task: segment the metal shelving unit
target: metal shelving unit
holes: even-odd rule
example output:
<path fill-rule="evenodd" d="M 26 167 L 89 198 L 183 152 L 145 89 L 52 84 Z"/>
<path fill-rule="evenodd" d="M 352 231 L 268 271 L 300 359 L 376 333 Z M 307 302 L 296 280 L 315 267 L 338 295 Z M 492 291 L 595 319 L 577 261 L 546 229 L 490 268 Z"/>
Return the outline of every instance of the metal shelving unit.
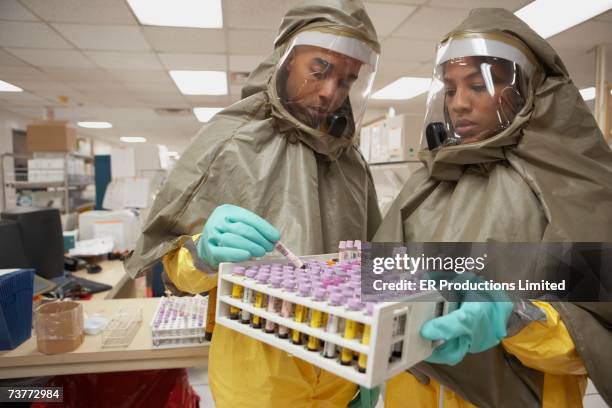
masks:
<path fill-rule="evenodd" d="M 2 182 L 2 200 L 3 208 L 7 208 L 7 189 L 12 188 L 18 191 L 44 191 L 61 192 L 63 198 L 61 211 L 66 214 L 78 209 L 96 205 L 95 203 L 84 201 L 71 205 L 71 194 L 80 193 L 89 186 L 94 184 L 93 174 L 75 174 L 69 171 L 69 160 L 74 159 L 81 159 L 86 163 L 93 163 L 93 157 L 77 153 L 37 152 L 44 155 L 43 159 L 62 159 L 62 167 L 34 169 L 42 174 L 59 176 L 60 180 L 46 181 L 37 180 L 33 181 L 29 180 L 34 170 L 23 164 L 29 159 L 34 159 L 33 154 L 25 155 L 16 155 L 12 153 L 7 153 L 0 155 L 0 178 Z"/>

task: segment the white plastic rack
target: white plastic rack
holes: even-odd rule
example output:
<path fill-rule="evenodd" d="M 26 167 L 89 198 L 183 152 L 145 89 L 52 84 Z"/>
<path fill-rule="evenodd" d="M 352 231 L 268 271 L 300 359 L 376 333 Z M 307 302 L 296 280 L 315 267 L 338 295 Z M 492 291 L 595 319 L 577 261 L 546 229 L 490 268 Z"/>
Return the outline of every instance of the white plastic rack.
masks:
<path fill-rule="evenodd" d="M 435 344 L 422 338 L 419 334 L 420 328 L 425 321 L 447 312 L 448 305 L 440 294 L 430 292 L 415 295 L 412 301 L 404 302 L 387 302 L 375 304 L 371 316 L 364 311 L 351 311 L 342 306 L 332 306 L 326 301 L 319 301 L 277 288 L 261 284 L 255 280 L 232 274 L 235 266 L 250 267 L 273 263 L 287 265 L 286 259 L 267 259 L 236 264 L 230 263 L 221 263 L 219 270 L 218 292 L 216 314 L 216 323 L 261 341 L 357 384 L 372 388 L 430 356 Z M 325 327 L 317 328 L 310 327 L 309 322 L 299 322 L 276 313 L 269 312 L 264 308 L 258 308 L 253 304 L 243 302 L 242 298 L 232 298 L 232 287 L 236 284 L 271 297 L 283 299 L 306 307 L 310 310 L 318 310 L 330 316 L 338 316 L 346 321 L 351 320 L 371 327 L 369 343 L 363 344 L 359 338 L 353 339 L 344 338 L 341 333 L 330 333 L 325 331 Z M 342 365 L 337 358 L 325 358 L 321 351 L 310 351 L 303 345 L 293 344 L 290 340 L 281 338 L 274 333 L 267 333 L 263 330 L 230 318 L 230 307 L 237 308 L 277 324 L 334 344 L 339 348 L 345 348 L 368 357 L 365 372 L 359 371 L 354 361 L 349 365 Z M 314 261 L 322 261 L 337 258 L 339 254 L 328 254 L 300 258 L 303 262 Z"/>
<path fill-rule="evenodd" d="M 152 336 L 152 346 L 157 349 L 197 346 L 201 346 L 205 339 L 206 312 L 207 308 L 207 299 L 199 295 L 194 296 L 180 297 L 170 296 L 161 298 L 154 316 L 150 324 Z"/>

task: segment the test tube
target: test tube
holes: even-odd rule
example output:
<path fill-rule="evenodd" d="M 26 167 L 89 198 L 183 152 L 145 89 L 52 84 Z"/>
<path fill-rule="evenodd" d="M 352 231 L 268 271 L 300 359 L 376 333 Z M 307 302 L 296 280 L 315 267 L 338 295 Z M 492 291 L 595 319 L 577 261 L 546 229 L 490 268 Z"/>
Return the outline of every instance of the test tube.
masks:
<path fill-rule="evenodd" d="M 361 263 L 361 259 L 362 251 L 361 244 L 362 244 L 360 240 L 355 240 L 354 242 L 354 246 L 356 254 L 356 258 L 354 258 L 360 262 L 358 263 Z"/>
<path fill-rule="evenodd" d="M 283 244 L 279 241 L 277 241 L 274 247 L 277 251 L 281 253 L 291 264 L 297 268 L 303 268 L 305 267 L 303 262 L 294 254 Z"/>
<path fill-rule="evenodd" d="M 339 244 L 339 261 L 343 262 L 346 258 L 346 241 L 340 241 Z"/>
<path fill-rule="evenodd" d="M 359 323 L 350 319 L 346 319 L 344 331 L 344 338 L 349 340 L 354 339 L 357 337 Z M 353 359 L 354 351 L 348 348 L 343 347 L 341 353 L 340 363 L 343 365 L 350 365 Z M 347 303 L 347 309 L 355 311 L 361 309 L 361 303 L 356 299 L 349 299 Z"/>
<path fill-rule="evenodd" d="M 251 288 L 244 287 L 242 301 L 250 305 L 254 303 L 254 292 Z M 245 324 L 249 324 L 251 319 L 251 315 L 247 310 L 242 310 L 241 315 L 241 323 Z M 256 277 L 257 271 L 253 269 L 247 269 L 245 273 L 247 279 L 252 279 Z"/>
<path fill-rule="evenodd" d="M 233 283 L 232 287 L 231 296 L 234 299 L 241 299 L 243 295 L 243 287 L 237 283 Z M 229 317 L 233 320 L 238 320 L 240 317 L 241 311 L 238 307 L 230 306 L 230 312 Z M 245 267 L 234 267 L 233 271 L 233 275 L 241 277 L 245 276 Z"/>
<path fill-rule="evenodd" d="M 275 314 L 280 312 L 282 303 L 282 299 L 280 298 L 270 296 L 268 300 L 268 304 L 267 311 L 271 313 L 275 313 Z M 270 320 L 267 320 L 264 327 L 264 331 L 267 333 L 274 333 L 276 328 L 276 323 Z M 279 288 L 283 279 L 279 276 L 273 276 L 270 280 L 271 286 L 274 288 Z"/>
<path fill-rule="evenodd" d="M 348 262 L 354 259 L 354 253 L 353 242 L 352 240 L 348 240 L 347 242 L 346 240 L 346 261 Z"/>
<path fill-rule="evenodd" d="M 342 319 L 338 316 L 334 314 L 330 314 L 327 323 L 326 328 L 326 332 L 333 334 L 338 333 L 340 330 Z M 335 358 L 337 353 L 336 352 L 336 345 L 331 342 L 325 342 L 324 347 L 323 353 L 324 357 L 329 358 Z M 341 293 L 334 293 L 330 295 L 330 302 L 331 306 L 341 306 L 343 301 L 343 297 Z"/>
<path fill-rule="evenodd" d="M 283 300 L 281 306 L 281 316 L 290 319 L 294 317 L 294 304 L 288 300 Z M 294 279 L 286 279 L 282 285 L 283 289 L 288 292 L 294 292 L 296 284 Z M 289 328 L 285 326 L 279 325 L 277 334 L 279 338 L 285 339 L 289 337 Z"/>
<path fill-rule="evenodd" d="M 316 309 L 312 309 L 310 319 L 310 328 L 319 328 L 323 326 L 324 314 L 321 310 Z M 319 351 L 321 348 L 321 341 L 314 336 L 310 335 L 308 339 L 307 348 L 310 351 Z M 324 288 L 319 288 L 314 291 L 314 301 L 325 301 L 326 292 Z"/>
<path fill-rule="evenodd" d="M 300 304 L 296 304 L 295 307 L 294 317 L 294 321 L 302 323 L 307 321 L 308 315 L 308 308 Z M 303 344 L 304 340 L 302 335 L 298 330 L 294 329 L 292 332 L 292 336 L 291 340 L 293 344 Z M 299 288 L 299 295 L 304 297 L 308 297 L 310 295 L 311 287 L 309 284 L 302 284 Z"/>
<path fill-rule="evenodd" d="M 357 366 L 359 372 L 365 373 L 367 366 L 367 354 L 360 353 L 358 358 L 358 362 Z M 360 344 L 368 345 L 370 340 L 371 332 L 371 325 L 365 325 L 364 327 L 362 339 Z M 372 316 L 373 312 L 374 303 L 366 303 L 366 315 Z"/>
<path fill-rule="evenodd" d="M 255 307 L 263 309 L 267 306 L 267 294 L 257 291 L 255 294 Z M 262 328 L 263 318 L 262 320 L 261 316 L 253 315 L 251 319 L 251 326 L 256 329 Z M 269 278 L 268 274 L 259 273 L 257 276 L 257 283 L 265 285 Z"/>

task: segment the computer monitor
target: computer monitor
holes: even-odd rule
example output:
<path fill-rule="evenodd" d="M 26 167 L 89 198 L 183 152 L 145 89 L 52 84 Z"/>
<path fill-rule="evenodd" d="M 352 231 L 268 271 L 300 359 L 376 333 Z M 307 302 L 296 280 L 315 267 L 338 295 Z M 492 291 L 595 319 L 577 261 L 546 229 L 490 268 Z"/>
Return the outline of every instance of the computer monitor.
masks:
<path fill-rule="evenodd" d="M 0 269 L 27 268 L 31 267 L 24 250 L 19 223 L 11 220 L 0 220 Z"/>
<path fill-rule="evenodd" d="M 8 220 L 18 223 L 21 239 L 20 243 L 16 241 L 14 227 L 8 226 L 0 230 L 0 239 L 2 251 L 16 251 L 18 247 L 22 248 L 28 263 L 27 267 L 33 267 L 39 276 L 48 279 L 63 276 L 64 272 L 63 243 L 61 220 L 59 210 L 51 208 L 17 207 L 5 211 L 0 215 L 1 220 Z"/>

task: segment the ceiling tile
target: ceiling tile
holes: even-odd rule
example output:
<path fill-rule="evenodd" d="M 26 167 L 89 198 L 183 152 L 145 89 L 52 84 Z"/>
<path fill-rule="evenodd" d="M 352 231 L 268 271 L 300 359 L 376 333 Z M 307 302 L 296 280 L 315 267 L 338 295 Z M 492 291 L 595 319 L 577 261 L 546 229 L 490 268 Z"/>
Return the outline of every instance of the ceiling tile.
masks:
<path fill-rule="evenodd" d="M 57 81 L 37 81 L 22 79 L 14 80 L 13 79 L 12 83 L 24 89 L 24 90 L 32 92 L 36 94 L 40 92 L 51 92 L 56 93 L 71 89 L 65 84 Z"/>
<path fill-rule="evenodd" d="M 156 56 L 154 53 L 115 52 L 107 51 L 84 51 L 85 54 L 101 68 L 112 69 L 131 69 L 154 70 L 159 70 L 163 69 Z"/>
<path fill-rule="evenodd" d="M 172 83 L 155 83 L 137 82 L 133 82 L 127 81 L 123 83 L 125 87 L 128 91 L 141 92 L 152 92 L 154 93 L 159 92 L 161 93 L 166 92 L 173 93 L 177 93 L 176 85 Z"/>
<path fill-rule="evenodd" d="M 0 46 L 9 47 L 47 48 L 56 49 L 69 49 L 73 48 L 71 45 L 44 23 L 4 21 L 0 21 Z"/>
<path fill-rule="evenodd" d="M 40 70 L 32 67 L 22 67 L 0 66 L 0 79 L 5 80 L 18 79 L 44 80 L 48 79 L 49 76 Z"/>
<path fill-rule="evenodd" d="M 49 22 L 63 22 L 105 24 L 137 24 L 129 8 L 124 0 L 89 0 L 85 1 L 81 0 L 20 0 L 25 5 L 37 15 Z"/>
<path fill-rule="evenodd" d="M 224 30 L 218 29 L 171 28 L 169 27 L 143 27 L 144 34 L 155 51 L 161 52 L 178 53 L 226 53 L 226 44 Z"/>
<path fill-rule="evenodd" d="M 386 37 L 390 34 L 407 18 L 415 11 L 416 6 L 402 5 L 398 4 L 376 3 L 366 2 L 365 4 L 367 12 L 375 27 L 379 39 Z"/>
<path fill-rule="evenodd" d="M 113 50 L 148 51 L 150 47 L 142 33 L 138 27 L 122 26 L 87 25 L 67 24 L 53 24 L 53 27 L 59 31 L 65 38 L 81 49 L 94 50 Z"/>
<path fill-rule="evenodd" d="M 228 95 L 222 96 L 211 96 L 197 95 L 187 96 L 186 94 L 185 99 L 190 106 L 195 107 L 225 107 L 230 103 L 230 99 Z"/>
<path fill-rule="evenodd" d="M 139 82 L 152 83 L 169 84 L 174 85 L 174 84 L 167 71 L 139 70 L 115 69 L 106 71 L 112 79 L 130 82 Z"/>
<path fill-rule="evenodd" d="M 47 102 L 45 99 L 28 92 L 0 92 L 0 99 L 6 101 L 10 101 L 12 104 L 24 106 L 36 106 L 38 105 L 43 106 Z"/>
<path fill-rule="evenodd" d="M 27 66 L 29 65 L 18 58 L 2 50 L 0 50 L 0 66 Z"/>
<path fill-rule="evenodd" d="M 227 56 L 224 54 L 183 54 L 163 53 L 159 53 L 158 56 L 165 68 L 169 70 L 208 70 L 227 71 Z"/>
<path fill-rule="evenodd" d="M 265 60 L 266 56 L 260 55 L 229 55 L 229 65 L 230 71 L 235 72 L 250 72 L 254 70 L 257 66 Z"/>
<path fill-rule="evenodd" d="M 276 31 L 246 30 L 229 30 L 228 41 L 228 51 L 232 54 L 247 54 L 266 55 L 272 52 L 273 48 L 273 43 L 276 35 Z"/>
<path fill-rule="evenodd" d="M 225 24 L 228 28 L 251 29 L 262 29 L 277 30 L 279 27 L 286 12 L 295 6 L 300 4 L 301 0 L 284 0 L 280 2 L 277 0 L 227 0 L 223 4 L 223 11 Z"/>
<path fill-rule="evenodd" d="M 2 0 L 0 3 L 0 15 L 3 20 L 31 21 L 38 21 L 38 18 L 35 16 L 18 2 L 17 0 Z"/>
<path fill-rule="evenodd" d="M 114 92 L 125 90 L 125 85 L 123 82 L 119 82 L 97 81 L 94 80 L 90 81 L 86 81 L 82 82 L 76 81 L 67 81 L 66 84 L 71 88 L 77 91 L 85 93 L 90 93 L 98 91 L 116 91 Z"/>
<path fill-rule="evenodd" d="M 440 40 L 443 36 L 461 23 L 468 15 L 468 10 L 424 7 L 419 9 L 406 21 L 396 30 L 391 34 L 396 37 L 405 37 L 415 39 L 423 39 Z"/>
<path fill-rule="evenodd" d="M 4 101 L 0 100 L 0 108 L 4 109 L 17 115 L 29 119 L 41 119 L 44 117 L 45 111 L 43 108 L 23 107 L 18 107 L 12 104 L 8 101 Z"/>
<path fill-rule="evenodd" d="M 145 91 L 141 92 L 135 92 L 135 94 L 140 101 L 147 103 L 152 107 L 188 107 L 188 106 L 183 97 L 177 90 L 175 93 L 163 92 L 149 92 Z"/>
<path fill-rule="evenodd" d="M 79 68 L 91 68 L 95 66 L 92 63 L 78 51 L 70 50 L 29 49 L 19 48 L 7 48 L 7 51 L 11 53 L 33 65 L 41 67 L 56 67 Z"/>
<path fill-rule="evenodd" d="M 60 81 L 89 81 L 93 80 L 100 81 L 112 81 L 114 78 L 108 71 L 96 68 L 44 68 L 44 72 L 48 73 L 49 76 Z"/>
<path fill-rule="evenodd" d="M 478 8 L 504 8 L 508 10 L 515 11 L 519 9 L 523 6 L 531 2 L 533 0 L 431 0 L 428 4 L 430 6 L 439 7 L 460 8 L 468 10 Z"/>
<path fill-rule="evenodd" d="M 368 0 L 368 2 L 381 3 L 394 3 L 398 4 L 417 5 L 421 5 L 427 2 L 429 0 Z"/>
<path fill-rule="evenodd" d="M 382 49 L 381 62 L 388 59 L 392 61 L 406 61 L 423 62 L 431 59 L 434 57 L 436 48 L 436 40 L 415 40 L 404 38 L 391 37 L 383 42 Z"/>
<path fill-rule="evenodd" d="M 378 69 L 377 77 L 393 77 L 398 78 L 402 76 L 410 76 L 412 71 L 421 65 L 420 63 L 412 62 L 385 61 L 382 61 Z"/>
<path fill-rule="evenodd" d="M 599 44 L 612 44 L 612 25 L 608 22 L 590 20 L 585 22 L 549 38 L 548 41 L 556 50 L 566 49 L 575 50 L 588 50 Z M 609 45 L 608 49 L 612 49 Z"/>

